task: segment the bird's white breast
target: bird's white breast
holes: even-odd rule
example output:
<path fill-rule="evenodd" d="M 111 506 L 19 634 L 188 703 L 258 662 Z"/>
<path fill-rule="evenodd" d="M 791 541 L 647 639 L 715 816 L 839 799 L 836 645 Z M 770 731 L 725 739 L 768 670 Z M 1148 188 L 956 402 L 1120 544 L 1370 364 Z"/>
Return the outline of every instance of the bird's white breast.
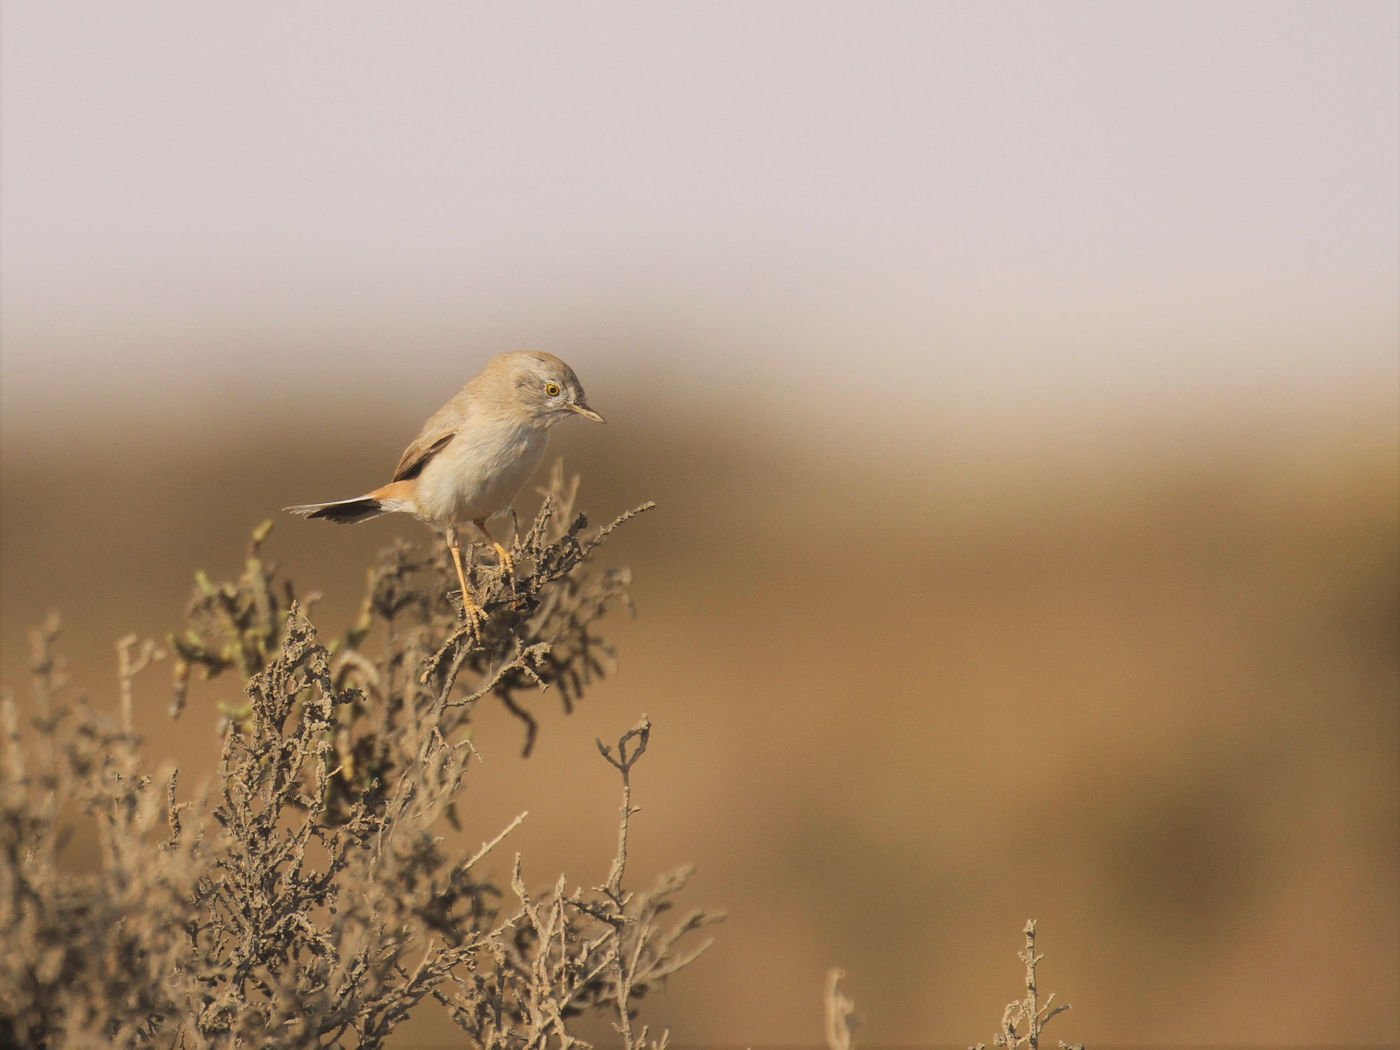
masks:
<path fill-rule="evenodd" d="M 415 499 L 420 517 L 440 527 L 486 519 L 506 509 L 540 462 L 548 444 L 547 431 L 540 426 L 503 424 L 494 420 L 488 425 L 484 422 L 478 425 L 465 427 L 423 469 Z"/>

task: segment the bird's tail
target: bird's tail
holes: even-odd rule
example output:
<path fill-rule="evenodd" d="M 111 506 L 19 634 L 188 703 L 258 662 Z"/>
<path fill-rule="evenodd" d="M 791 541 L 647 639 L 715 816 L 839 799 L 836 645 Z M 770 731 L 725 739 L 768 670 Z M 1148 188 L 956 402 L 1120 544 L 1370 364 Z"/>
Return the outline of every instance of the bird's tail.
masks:
<path fill-rule="evenodd" d="M 326 503 L 293 506 L 284 508 L 285 511 L 311 519 L 323 519 L 342 524 L 357 523 L 380 515 L 395 509 L 371 493 L 370 495 Z"/>

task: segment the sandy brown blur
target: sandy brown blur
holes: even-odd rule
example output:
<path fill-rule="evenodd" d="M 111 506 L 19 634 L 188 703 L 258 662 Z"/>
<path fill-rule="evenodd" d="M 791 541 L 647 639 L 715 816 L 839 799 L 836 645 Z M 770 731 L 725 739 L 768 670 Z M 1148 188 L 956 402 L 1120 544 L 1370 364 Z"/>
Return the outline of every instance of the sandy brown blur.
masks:
<path fill-rule="evenodd" d="M 1074 1003 L 1058 1037 L 1093 1042 L 1333 1042 L 1398 1038 L 1397 893 L 1397 486 L 1394 424 L 1387 409 L 1200 428 L 1170 426 L 1069 441 L 1048 433 L 987 453 L 870 433 L 841 455 L 712 397 L 700 404 L 590 376 L 583 359 L 576 363 L 609 427 L 560 427 L 552 448 L 584 476 L 581 505 L 600 520 L 648 498 L 660 508 L 619 534 L 603 555 L 634 569 L 638 619 L 616 625 L 620 670 L 567 718 L 546 699 L 535 755 L 519 758 L 520 728 L 502 712 L 487 712 L 479 737 L 487 762 L 470 795 L 473 841 L 530 809 L 517 843 L 538 866 L 586 884 L 604 877 L 616 799 L 592 738 L 614 739 L 644 711 L 655 725 L 649 764 L 639 775 L 634 862 L 640 878 L 688 859 L 699 867 L 691 899 L 729 910 L 715 947 L 645 1013 L 683 1044 L 819 1042 L 823 972 L 845 966 L 867 1044 L 984 1041 L 1017 987 L 1021 925 L 1039 918 L 1044 986 Z M 216 409 L 196 432 L 117 411 L 78 440 L 8 442 L 3 453 L 3 681 L 22 686 L 26 627 L 58 607 L 75 678 L 96 698 L 114 696 L 112 642 L 127 630 L 156 635 L 178 620 L 194 571 L 235 572 L 250 528 L 288 503 L 353 494 L 384 476 L 419 417 L 373 420 L 349 404 L 298 412 L 270 407 L 264 427 L 224 430 Z M 373 551 L 397 534 L 422 541 L 427 532 L 408 519 L 344 528 L 280 518 L 266 550 L 302 588 L 326 592 L 313 617 L 333 629 L 348 621 Z M 140 713 L 155 757 L 172 756 L 194 777 L 215 760 L 214 701 L 235 696 L 231 681 L 207 686 L 176 726 L 165 721 L 160 680 Z M 428 1041 L 449 1030 L 417 1024 L 413 1036 Z"/>

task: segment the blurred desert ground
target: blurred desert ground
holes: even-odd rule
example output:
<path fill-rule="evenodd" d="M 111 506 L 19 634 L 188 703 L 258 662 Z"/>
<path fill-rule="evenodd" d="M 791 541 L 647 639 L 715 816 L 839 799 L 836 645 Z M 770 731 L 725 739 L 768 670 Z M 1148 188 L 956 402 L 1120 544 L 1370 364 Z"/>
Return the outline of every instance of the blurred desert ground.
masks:
<path fill-rule="evenodd" d="M 682 376 L 623 374 L 572 354 L 608 427 L 563 426 L 553 445 L 583 477 L 582 505 L 599 521 L 647 498 L 660 506 L 613 537 L 602 559 L 634 567 L 637 619 L 614 618 L 619 671 L 566 719 L 553 696 L 539 696 L 540 746 L 522 761 L 517 723 L 486 709 L 466 839 L 476 842 L 523 808 L 532 814 L 516 839 L 536 879 L 598 880 L 606 872 L 617 794 L 591 740 L 612 740 L 646 711 L 656 725 L 653 749 L 641 770 L 635 860 L 639 874 L 694 861 L 693 900 L 729 909 L 713 950 L 647 1010 L 687 1043 L 817 1043 L 824 968 L 846 966 L 872 1042 L 913 1043 L 983 1038 L 1017 987 L 1020 922 L 1040 918 L 1046 987 L 1075 1003 L 1060 1033 L 1097 1042 L 1329 1042 L 1393 1037 L 1397 969 L 1397 490 L 1396 423 L 1389 394 L 1323 409 L 1302 402 L 1276 414 L 1223 403 L 1214 419 L 1084 422 L 979 443 L 937 423 L 864 427 L 817 401 L 780 419 Z M 249 530 L 267 515 L 278 519 L 268 550 L 300 588 L 325 592 L 314 616 L 331 633 L 348 623 L 373 551 L 396 535 L 426 540 L 416 522 L 390 519 L 346 530 L 276 515 L 290 502 L 355 493 L 382 475 L 440 395 L 476 366 L 464 359 L 460 376 L 360 369 L 361 398 L 330 403 L 272 392 L 256 409 L 204 401 L 202 426 L 164 423 L 123 400 L 79 436 L 49 429 L 4 443 L 3 680 L 23 678 L 25 626 L 60 608 L 75 681 L 110 703 L 114 638 L 127 631 L 156 635 L 178 621 L 193 570 L 236 572 Z M 234 682 L 212 682 L 176 726 L 165 722 L 163 670 L 148 683 L 141 714 L 155 757 L 176 761 L 192 784 L 212 763 L 216 701 L 237 699 Z M 449 1033 L 425 1024 L 413 1036 L 430 1042 Z M 391 411 L 366 410 L 391 392 Z"/>
<path fill-rule="evenodd" d="M 617 786 L 594 748 L 650 714 L 655 737 L 637 778 L 636 875 L 694 862 L 693 901 L 729 910 L 712 950 L 646 1010 L 681 1045 L 819 1044 L 824 971 L 845 966 L 868 1046 L 986 1041 L 1020 983 L 1021 924 L 1040 919 L 1043 986 L 1075 1004 L 1049 1035 L 1096 1044 L 1394 1043 L 1400 1026 L 1400 477 L 1400 9 L 1388 2 L 1037 3 L 371 4 L 107 5 L 51 0 L 0 8 L 0 679 L 23 691 L 27 628 L 60 609 L 75 683 L 101 703 L 114 701 L 114 639 L 176 626 L 198 569 L 231 575 L 257 523 L 277 519 L 268 547 L 333 635 L 352 617 L 373 552 L 397 536 L 429 541 L 414 521 L 382 520 L 346 530 L 277 514 L 289 504 L 353 495 L 382 480 L 423 421 L 495 351 L 532 346 L 574 364 L 608 427 L 568 423 L 554 437 L 596 522 L 649 498 L 659 507 L 614 535 L 601 558 L 634 569 L 637 619 L 612 618 L 619 669 L 568 718 L 544 695 L 534 756 L 504 711 L 483 709 L 465 849 L 528 808 L 515 842 L 538 884 L 603 879 L 616 832 Z M 154 760 L 178 762 L 191 788 L 212 766 L 218 703 L 238 700 L 236 682 L 211 682 L 172 726 L 158 668 L 137 698 Z M 403 1045 L 443 1045 L 450 1031 L 421 1023 Z"/>

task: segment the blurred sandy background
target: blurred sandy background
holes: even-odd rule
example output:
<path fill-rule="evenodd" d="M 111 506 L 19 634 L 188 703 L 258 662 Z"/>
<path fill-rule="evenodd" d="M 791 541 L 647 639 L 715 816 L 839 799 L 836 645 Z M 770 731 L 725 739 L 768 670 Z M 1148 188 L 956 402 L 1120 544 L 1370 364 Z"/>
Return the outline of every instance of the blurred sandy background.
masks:
<path fill-rule="evenodd" d="M 1397 674 L 1397 378 L 1400 23 L 1395 3 L 306 5 L 10 3 L 0 24 L 3 587 L 0 680 L 23 685 L 27 627 L 60 608 L 75 677 L 94 697 L 112 695 L 112 640 L 177 624 L 195 569 L 236 572 L 248 530 L 287 503 L 352 495 L 384 479 L 420 422 L 497 350 L 534 346 L 570 360 L 609 427 L 561 426 L 555 438 L 598 520 L 649 498 L 661 507 L 613 537 L 603 560 L 635 568 L 638 619 L 616 619 L 619 672 L 567 719 L 545 695 L 537 754 L 521 761 L 518 728 L 497 710 L 484 713 L 470 839 L 530 809 L 517 842 L 536 881 L 604 877 L 618 798 L 592 738 L 614 739 L 645 710 L 656 730 L 638 781 L 637 876 L 693 860 L 692 900 L 728 908 L 715 948 L 645 1013 L 683 1044 L 819 1043 L 824 969 L 846 966 L 868 1045 L 986 1040 L 1018 985 L 1021 923 L 1040 918 L 1044 986 L 1075 1004 L 1057 1035 L 1093 1043 L 1291 1043 L 1400 1041 L 1400 678 Z M 347 530 L 280 518 L 269 549 L 301 587 L 325 592 L 316 618 L 333 632 L 349 618 L 374 549 L 422 527 L 390 519 Z M 220 681 L 173 727 L 164 722 L 159 675 L 144 707 L 154 755 L 207 771 Z M 450 1032 L 420 1023 L 411 1038 L 431 1044 Z"/>

